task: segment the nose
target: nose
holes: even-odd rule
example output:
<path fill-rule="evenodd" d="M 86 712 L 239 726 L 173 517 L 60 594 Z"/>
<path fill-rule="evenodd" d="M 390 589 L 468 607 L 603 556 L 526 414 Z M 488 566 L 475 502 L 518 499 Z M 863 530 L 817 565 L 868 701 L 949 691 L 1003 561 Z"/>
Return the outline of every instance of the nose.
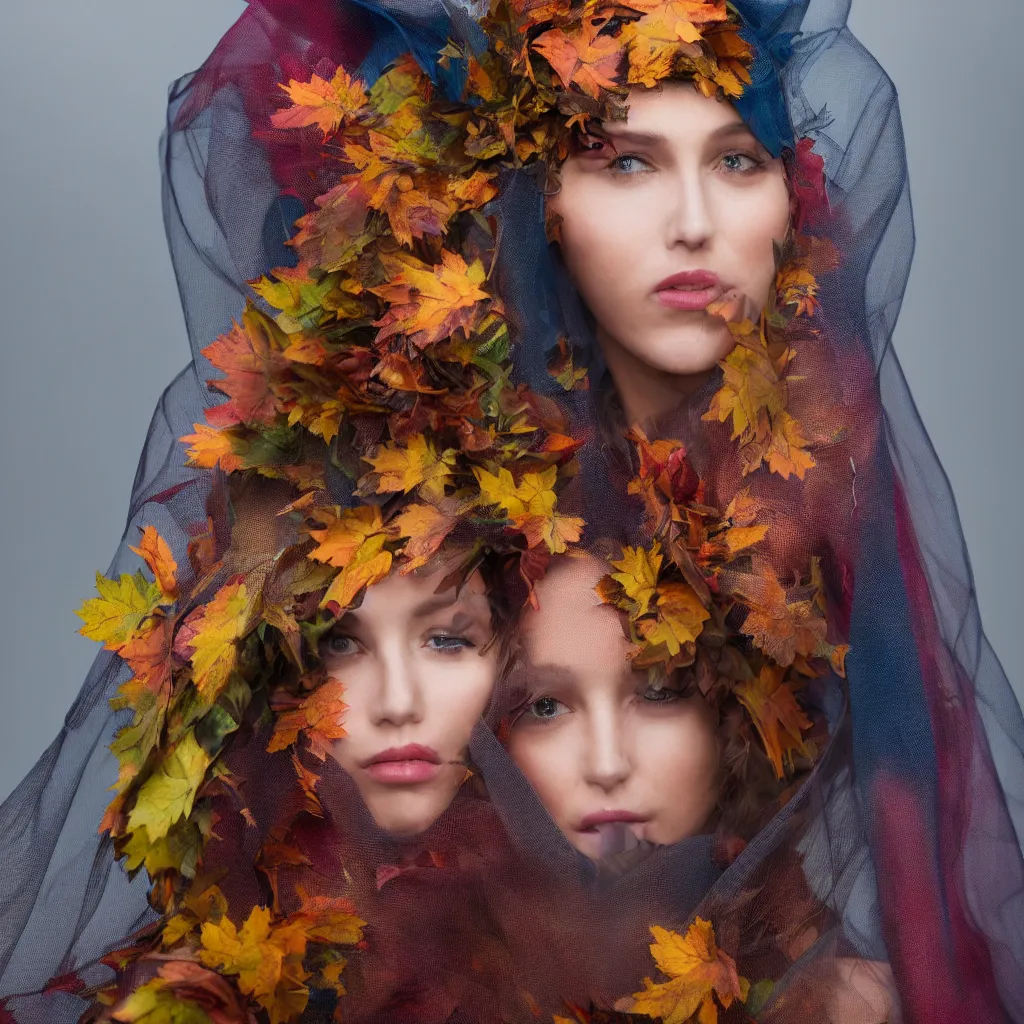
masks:
<path fill-rule="evenodd" d="M 669 249 L 679 245 L 694 251 L 704 248 L 710 240 L 713 232 L 713 222 L 704 180 L 699 168 L 685 168 L 676 175 L 672 184 L 672 198 L 666 205 L 666 243 Z"/>
<path fill-rule="evenodd" d="M 402 647 L 396 644 L 378 652 L 377 698 L 373 711 L 373 720 L 376 725 L 401 726 L 421 721 L 423 712 L 422 692 L 414 661 Z"/>
<path fill-rule="evenodd" d="M 633 763 L 630 739 L 627 734 L 628 724 L 615 708 L 610 707 L 595 709 L 591 716 L 591 726 L 588 739 L 588 749 L 585 761 L 585 780 L 590 784 L 610 793 L 623 783 L 632 775 Z"/>

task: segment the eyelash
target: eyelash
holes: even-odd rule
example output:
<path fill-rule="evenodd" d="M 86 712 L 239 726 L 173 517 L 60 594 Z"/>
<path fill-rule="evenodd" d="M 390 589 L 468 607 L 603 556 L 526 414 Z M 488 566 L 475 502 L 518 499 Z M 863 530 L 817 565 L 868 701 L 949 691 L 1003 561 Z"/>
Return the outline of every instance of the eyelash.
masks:
<path fill-rule="evenodd" d="M 434 652 L 446 655 L 453 655 L 463 650 L 475 648 L 475 644 L 467 638 L 453 634 L 443 633 L 435 633 L 427 638 L 426 646 Z M 353 637 L 342 634 L 337 634 L 329 638 L 327 645 L 332 652 L 341 656 L 349 655 L 357 652 L 352 650 L 340 651 L 335 650 L 333 644 L 338 641 L 347 641 L 359 648 L 359 642 Z M 449 643 L 436 646 L 430 646 L 433 641 L 449 641 Z"/>
<path fill-rule="evenodd" d="M 641 700 L 654 704 L 668 704 L 683 699 L 684 694 L 679 690 L 666 687 L 657 690 L 653 687 L 648 687 L 643 690 L 638 690 L 637 694 Z M 550 700 L 562 707 L 567 707 L 554 697 L 546 696 L 528 698 L 513 719 L 513 724 L 525 715 L 529 715 L 537 721 L 550 721 L 563 715 L 559 714 L 547 716 L 536 715 L 533 711 L 536 705 L 543 701 Z M 654 693 L 661 695 L 655 698 L 648 695 Z"/>
<path fill-rule="evenodd" d="M 607 168 L 614 175 L 618 177 L 637 177 L 645 174 L 653 170 L 646 159 L 638 153 L 620 153 L 608 163 Z M 744 176 L 755 173 L 764 166 L 764 160 L 754 153 L 743 151 L 732 151 L 723 154 L 718 164 L 723 167 L 725 160 L 736 159 L 750 160 L 752 166 L 744 168 L 726 169 L 726 173 Z M 633 160 L 646 165 L 644 170 L 630 172 L 623 169 L 623 163 Z M 584 147 L 591 150 L 599 150 L 606 143 L 598 142 L 593 145 Z"/>

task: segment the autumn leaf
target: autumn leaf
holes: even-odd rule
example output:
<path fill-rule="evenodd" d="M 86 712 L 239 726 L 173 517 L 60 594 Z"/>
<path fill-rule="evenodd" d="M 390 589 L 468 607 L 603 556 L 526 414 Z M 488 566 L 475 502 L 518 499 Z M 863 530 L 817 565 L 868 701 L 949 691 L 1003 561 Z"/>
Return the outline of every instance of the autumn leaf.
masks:
<path fill-rule="evenodd" d="M 712 5 L 691 3 L 686 0 L 666 0 L 627 28 L 629 69 L 627 79 L 630 84 L 640 84 L 652 89 L 663 79 L 671 75 L 676 58 L 682 48 L 685 53 L 685 44 L 699 43 L 703 35 L 692 19 L 703 15 Z M 723 4 L 720 17 L 724 19 L 726 15 Z"/>
<path fill-rule="evenodd" d="M 781 666 L 790 666 L 797 655 L 811 657 L 819 643 L 825 639 L 827 624 L 825 618 L 816 613 L 811 601 L 787 602 L 786 592 L 770 569 L 765 567 L 758 573 L 727 578 L 750 609 L 741 627 L 743 633 L 752 637 L 755 644 Z"/>
<path fill-rule="evenodd" d="M 770 470 L 787 479 L 792 474 L 803 480 L 807 470 L 816 465 L 815 459 L 806 451 L 807 440 L 804 436 L 800 424 L 784 409 L 776 416 L 773 426 L 771 439 L 765 454 Z"/>
<path fill-rule="evenodd" d="M 366 922 L 358 917 L 351 902 L 343 898 L 318 895 L 313 897 L 300 893 L 302 900 L 300 909 L 290 916 L 289 921 L 302 924 L 310 941 L 334 945 L 355 945 L 361 941 Z"/>
<path fill-rule="evenodd" d="M 370 493 L 409 492 L 418 486 L 422 496 L 429 501 L 438 501 L 443 498 L 445 484 L 451 475 L 451 467 L 455 464 L 456 452 L 452 449 L 445 450 L 439 456 L 434 445 L 422 434 L 415 434 L 404 444 L 388 443 L 380 446 L 373 455 L 363 457 L 373 467 L 373 472 L 359 484 Z"/>
<path fill-rule="evenodd" d="M 229 401 L 206 410 L 206 419 L 211 426 L 220 428 L 243 424 L 272 425 L 280 409 L 274 390 L 289 365 L 281 353 L 286 344 L 284 332 L 252 305 L 243 312 L 241 324 L 233 323 L 232 328 L 203 350 L 203 355 L 217 368 L 227 374 L 224 378 L 208 382 L 217 390 L 228 396 Z"/>
<path fill-rule="evenodd" d="M 318 510 L 317 514 L 327 519 L 329 523 L 323 528 L 309 529 L 310 535 L 319 545 L 309 554 L 310 558 L 342 569 L 351 563 L 359 549 L 367 539 L 383 530 L 383 521 L 378 506 L 368 505 L 341 510 L 336 508 L 332 510 L 324 509 Z"/>
<path fill-rule="evenodd" d="M 567 336 L 561 335 L 557 340 L 556 346 L 549 355 L 547 366 L 548 373 L 560 384 L 564 391 L 569 392 L 575 390 L 587 390 L 589 386 L 588 371 L 586 367 L 578 367 L 575 361 L 582 351 L 578 346 L 570 346 Z"/>
<path fill-rule="evenodd" d="M 797 702 L 792 686 L 784 681 L 785 669 L 775 665 L 765 665 L 756 679 L 742 682 L 736 686 L 734 692 L 751 716 L 778 777 L 784 778 L 786 763 L 791 763 L 793 752 L 804 750 L 803 731 L 811 728 L 812 724 Z"/>
<path fill-rule="evenodd" d="M 243 1000 L 236 989 L 224 977 L 191 961 L 174 959 L 160 963 L 156 977 L 140 986 L 112 1010 L 110 1019 L 125 1024 L 249 1024 L 251 1018 Z"/>
<path fill-rule="evenodd" d="M 173 602 L 177 596 L 177 584 L 175 576 L 177 566 L 168 545 L 153 526 L 149 525 L 139 529 L 143 536 L 139 547 L 131 547 L 130 550 L 142 557 L 153 574 L 163 597 L 169 602 Z"/>
<path fill-rule="evenodd" d="M 341 681 L 329 679 L 304 698 L 278 696 L 273 699 L 273 707 L 277 714 L 273 734 L 267 749 L 269 753 L 282 750 L 297 742 L 300 734 L 305 734 L 310 742 L 311 752 L 321 759 L 328 754 L 334 741 L 344 737 L 346 732 L 342 723 L 348 706 L 343 702 L 344 687 Z"/>
<path fill-rule="evenodd" d="M 76 614 L 85 622 L 79 631 L 81 635 L 103 643 L 107 650 L 118 651 L 125 645 L 144 619 L 150 615 L 162 600 L 161 588 L 146 580 L 141 571 L 134 574 L 123 574 L 115 581 L 97 573 L 95 582 L 99 597 L 86 600 Z"/>
<path fill-rule="evenodd" d="M 268 1012 L 271 1024 L 285 1024 L 297 1018 L 307 1006 L 309 992 L 305 983 L 310 975 L 302 966 L 308 940 L 301 924 L 288 922 L 275 923 L 269 908 L 255 907 L 239 929 L 226 916 L 219 923 L 207 922 L 201 928 L 201 946 L 198 955 L 202 964 L 229 976 L 237 976 L 239 988 L 243 994 L 250 995 Z"/>
<path fill-rule="evenodd" d="M 650 549 L 639 547 L 623 546 L 621 559 L 610 561 L 611 566 L 619 571 L 610 574 L 610 578 L 620 585 L 633 617 L 638 618 L 648 613 L 650 603 L 655 597 L 660 569 L 663 561 L 659 543 L 655 541 Z"/>
<path fill-rule="evenodd" d="M 366 105 L 368 99 L 362 82 L 349 76 L 344 67 L 340 67 L 330 82 L 314 73 L 308 83 L 292 80 L 280 86 L 291 101 L 291 105 L 272 114 L 271 122 L 275 127 L 285 129 L 317 125 L 326 136 L 337 131 L 345 120 L 354 116 Z"/>
<path fill-rule="evenodd" d="M 189 464 L 197 467 L 210 469 L 218 467 L 227 473 L 235 472 L 246 467 L 249 445 L 247 441 L 231 430 L 222 430 L 198 423 L 193 425 L 195 433 L 181 437 L 181 442 L 190 446 L 187 452 Z"/>
<path fill-rule="evenodd" d="M 129 831 L 145 828 L 149 841 L 153 842 L 167 835 L 168 830 L 180 819 L 190 814 L 197 792 L 203 781 L 210 759 L 190 729 L 175 745 L 139 789 L 128 819 Z"/>
<path fill-rule="evenodd" d="M 631 1012 L 659 1018 L 666 1024 L 686 1024 L 696 1013 L 699 1024 L 717 1024 L 719 1003 L 723 1009 L 728 1009 L 736 999 L 744 1001 L 749 991 L 749 982 L 738 975 L 734 960 L 717 947 L 714 930 L 710 922 L 698 917 L 684 936 L 656 925 L 650 928 L 655 940 L 650 949 L 661 971 L 669 978 L 665 982 L 654 982 L 648 978 L 644 979 L 644 991 L 635 994 Z"/>
<path fill-rule="evenodd" d="M 544 57 L 557 74 L 564 88 L 568 89 L 574 84 L 594 99 L 600 98 L 602 89 L 614 89 L 618 86 L 615 80 L 622 57 L 621 41 L 608 34 L 600 35 L 603 22 L 586 17 L 575 31 L 568 32 L 562 28 L 553 28 L 537 36 L 531 44 L 532 49 Z"/>
<path fill-rule="evenodd" d="M 818 285 L 814 274 L 805 266 L 790 263 L 782 267 L 777 275 L 776 286 L 782 304 L 795 306 L 795 315 L 800 316 L 813 316 L 819 305 L 817 298 Z"/>
<path fill-rule="evenodd" d="M 389 529 L 393 536 L 406 539 L 402 549 L 404 561 L 401 572 L 408 573 L 426 564 L 433 556 L 459 520 L 444 513 L 432 505 L 416 503 L 408 506 L 391 521 Z"/>
<path fill-rule="evenodd" d="M 710 614 L 697 595 L 688 584 L 676 582 L 666 582 L 657 587 L 657 621 L 646 620 L 638 623 L 638 631 L 650 645 L 665 644 L 673 657 L 679 653 L 682 645 L 695 642 L 702 631 L 703 623 L 710 618 Z"/>
<path fill-rule="evenodd" d="M 331 584 L 320 603 L 321 608 L 332 607 L 337 613 L 350 606 L 359 592 L 364 588 L 372 585 L 387 577 L 392 567 L 393 557 L 392 552 L 383 549 L 389 539 L 386 534 L 380 533 L 368 537 L 359 547 L 354 556 Z"/>
<path fill-rule="evenodd" d="M 225 686 L 237 660 L 237 642 L 250 631 L 255 603 L 243 580 L 236 580 L 226 584 L 218 590 L 213 599 L 187 618 L 179 631 L 177 643 L 191 650 L 190 660 L 193 668 L 193 683 L 208 701 L 212 702 Z"/>
<path fill-rule="evenodd" d="M 479 313 L 478 306 L 491 298 L 482 287 L 486 276 L 483 264 L 478 259 L 468 266 L 460 255 L 444 250 L 441 264 L 427 265 L 411 254 L 402 252 L 381 256 L 381 261 L 389 276 L 388 282 L 368 289 L 391 305 L 384 317 L 373 324 L 380 328 L 377 344 L 397 334 L 406 335 L 412 343 L 421 349 L 442 340 L 460 330 L 467 334 Z"/>

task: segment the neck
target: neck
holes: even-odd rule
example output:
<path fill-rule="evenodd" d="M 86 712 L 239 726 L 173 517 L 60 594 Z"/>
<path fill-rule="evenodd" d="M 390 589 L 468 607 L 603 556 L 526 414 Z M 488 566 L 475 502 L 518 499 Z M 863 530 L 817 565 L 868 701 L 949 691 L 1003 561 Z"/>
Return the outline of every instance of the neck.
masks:
<path fill-rule="evenodd" d="M 629 352 L 599 326 L 597 332 L 597 337 L 627 420 L 630 425 L 644 426 L 671 414 L 689 399 L 712 375 L 713 369 L 691 374 L 673 374 L 654 368 Z"/>

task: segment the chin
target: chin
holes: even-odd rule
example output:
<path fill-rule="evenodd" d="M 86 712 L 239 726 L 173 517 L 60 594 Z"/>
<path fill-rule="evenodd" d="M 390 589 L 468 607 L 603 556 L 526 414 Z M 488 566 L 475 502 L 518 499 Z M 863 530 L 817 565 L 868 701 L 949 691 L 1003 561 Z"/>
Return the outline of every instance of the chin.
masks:
<path fill-rule="evenodd" d="M 660 329 L 653 338 L 637 339 L 636 344 L 628 346 L 634 358 L 660 372 L 674 376 L 686 376 L 709 373 L 734 349 L 735 343 L 730 330 L 716 317 L 713 325 L 690 325 L 672 330 Z"/>

